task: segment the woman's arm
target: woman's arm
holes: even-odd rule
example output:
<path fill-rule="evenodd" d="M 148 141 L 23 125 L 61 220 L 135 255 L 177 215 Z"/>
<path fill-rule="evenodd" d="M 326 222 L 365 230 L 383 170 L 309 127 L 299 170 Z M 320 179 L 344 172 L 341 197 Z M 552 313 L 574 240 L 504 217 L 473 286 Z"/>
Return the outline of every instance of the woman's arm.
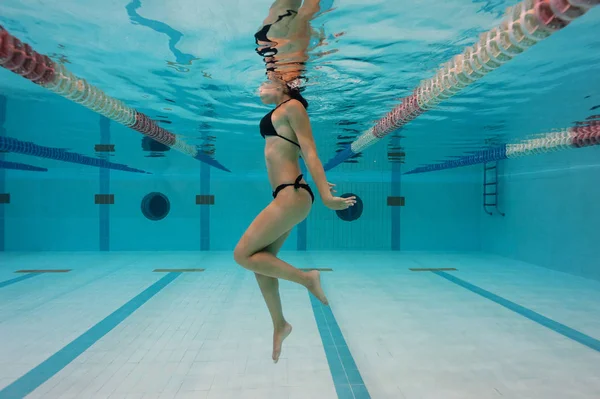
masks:
<path fill-rule="evenodd" d="M 318 156 L 308 115 L 303 106 L 298 101 L 292 101 L 287 108 L 289 109 L 288 118 L 290 125 L 296 134 L 301 148 L 303 158 L 312 177 L 315 182 L 322 200 L 327 199 L 332 196 L 330 192 L 329 185 L 326 178 L 324 169 Z"/>
<path fill-rule="evenodd" d="M 323 203 L 330 208 L 335 209 L 344 209 L 355 204 L 355 197 L 343 198 L 333 196 L 331 192 L 331 187 L 326 178 L 323 166 L 318 156 L 308 115 L 302 104 L 294 100 L 286 107 L 289 111 L 287 116 L 290 125 L 296 134 L 300 145 L 304 161 L 316 185 Z"/>

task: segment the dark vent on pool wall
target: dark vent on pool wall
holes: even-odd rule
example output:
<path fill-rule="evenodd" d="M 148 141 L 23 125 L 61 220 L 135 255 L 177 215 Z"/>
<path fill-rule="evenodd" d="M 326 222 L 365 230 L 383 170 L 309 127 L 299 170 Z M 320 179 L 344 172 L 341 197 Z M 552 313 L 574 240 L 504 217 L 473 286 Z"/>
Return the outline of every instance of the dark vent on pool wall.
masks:
<path fill-rule="evenodd" d="M 96 194 L 95 197 L 95 204 L 104 205 L 113 205 L 114 203 L 114 194 Z"/>
<path fill-rule="evenodd" d="M 98 152 L 104 152 L 102 153 L 111 152 L 115 152 L 115 145 L 113 144 L 96 144 L 95 147 L 95 151 Z"/>
<path fill-rule="evenodd" d="M 214 195 L 197 195 L 196 198 L 196 204 L 199 205 L 214 205 L 215 201 L 214 199 Z"/>
<path fill-rule="evenodd" d="M 405 206 L 405 197 L 395 196 L 389 196 L 387 199 L 387 205 L 390 206 L 398 206 L 402 207 Z"/>
<path fill-rule="evenodd" d="M 0 204 L 10 204 L 10 194 L 6 193 L 0 193 Z"/>

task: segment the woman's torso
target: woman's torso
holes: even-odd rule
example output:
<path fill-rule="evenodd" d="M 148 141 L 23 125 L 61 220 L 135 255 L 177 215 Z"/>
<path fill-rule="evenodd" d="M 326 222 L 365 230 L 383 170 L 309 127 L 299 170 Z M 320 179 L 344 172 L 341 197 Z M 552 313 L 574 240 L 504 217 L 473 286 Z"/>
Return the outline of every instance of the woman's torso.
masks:
<path fill-rule="evenodd" d="M 273 128 L 277 135 L 266 135 L 264 151 L 269 181 L 273 189 L 282 184 L 293 182 L 301 172 L 299 162 L 300 149 L 298 144 L 298 138 L 290 125 L 286 116 L 286 110 L 291 100 L 265 115 L 266 120 L 270 117 Z M 262 123 L 269 123 L 267 120 Z"/>

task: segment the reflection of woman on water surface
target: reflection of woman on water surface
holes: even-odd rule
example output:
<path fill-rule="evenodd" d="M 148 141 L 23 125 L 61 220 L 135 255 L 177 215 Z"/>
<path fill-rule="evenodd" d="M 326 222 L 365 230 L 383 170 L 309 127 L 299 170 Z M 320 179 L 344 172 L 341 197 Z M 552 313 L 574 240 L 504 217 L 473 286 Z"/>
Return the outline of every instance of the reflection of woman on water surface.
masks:
<path fill-rule="evenodd" d="M 270 9 L 269 14 L 263 22 L 262 27 L 255 33 L 256 52 L 264 58 L 268 77 L 280 79 L 288 84 L 301 76 L 305 69 L 305 65 L 309 58 L 308 53 L 312 37 L 318 38 L 320 44 L 325 36 L 311 27 L 310 22 L 320 10 L 320 0 L 305 0 L 303 4 L 301 0 L 276 0 Z"/>

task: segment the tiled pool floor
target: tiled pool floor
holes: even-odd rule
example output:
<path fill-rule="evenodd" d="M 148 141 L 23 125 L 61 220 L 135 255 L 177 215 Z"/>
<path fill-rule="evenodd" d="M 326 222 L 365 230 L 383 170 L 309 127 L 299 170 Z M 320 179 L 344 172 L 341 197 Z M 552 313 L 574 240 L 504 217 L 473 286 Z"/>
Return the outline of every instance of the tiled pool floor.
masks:
<path fill-rule="evenodd" d="M 338 398 L 443 399 L 529 398 L 536 399 L 600 398 L 600 282 L 486 254 L 444 254 L 373 252 L 283 252 L 280 257 L 299 267 L 333 268 L 321 275 L 331 306 L 323 307 L 302 288 L 287 282 L 280 283 L 285 316 L 295 329 L 285 343 L 279 364 L 271 362 L 271 322 L 253 274 L 235 265 L 231 253 L 199 253 L 175 252 L 171 253 L 0 253 L 0 398 L 230 398 L 317 399 Z M 69 269 L 66 273 L 14 273 L 27 270 Z M 192 272 L 153 272 L 157 269 L 206 269 Z M 410 269 L 455 268 L 444 272 L 414 271 Z"/>

